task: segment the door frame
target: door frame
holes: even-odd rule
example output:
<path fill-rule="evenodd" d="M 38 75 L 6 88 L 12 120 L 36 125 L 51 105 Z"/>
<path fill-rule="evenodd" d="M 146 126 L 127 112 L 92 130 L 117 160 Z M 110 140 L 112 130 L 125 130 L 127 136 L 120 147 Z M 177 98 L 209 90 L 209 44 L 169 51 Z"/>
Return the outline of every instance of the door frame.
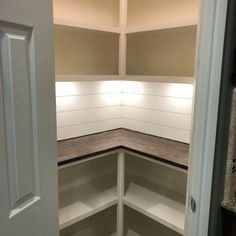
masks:
<path fill-rule="evenodd" d="M 185 235 L 192 236 L 208 236 L 212 186 L 214 161 L 215 155 L 215 149 L 217 125 L 219 104 L 221 77 L 224 43 L 228 0 L 201 0 L 197 45 L 196 70 L 194 109 L 194 115 L 192 123 L 192 129 L 190 151 L 190 158 L 188 180 L 187 200 L 186 219 L 186 224 Z M 191 208 L 191 197 L 196 201 L 196 210 L 194 213 Z"/>

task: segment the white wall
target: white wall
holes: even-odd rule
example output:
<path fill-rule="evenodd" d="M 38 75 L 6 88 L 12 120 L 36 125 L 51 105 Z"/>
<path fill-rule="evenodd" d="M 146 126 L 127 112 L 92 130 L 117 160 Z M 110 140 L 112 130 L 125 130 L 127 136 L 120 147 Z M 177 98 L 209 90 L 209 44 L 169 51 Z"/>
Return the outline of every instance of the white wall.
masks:
<path fill-rule="evenodd" d="M 121 127 L 138 131 L 162 137 L 184 142 L 189 143 L 190 136 L 192 99 L 192 84 L 186 84 L 163 83 L 151 82 L 116 81 L 99 81 L 95 82 L 56 82 L 57 122 L 58 140 L 70 138 L 104 131 Z"/>

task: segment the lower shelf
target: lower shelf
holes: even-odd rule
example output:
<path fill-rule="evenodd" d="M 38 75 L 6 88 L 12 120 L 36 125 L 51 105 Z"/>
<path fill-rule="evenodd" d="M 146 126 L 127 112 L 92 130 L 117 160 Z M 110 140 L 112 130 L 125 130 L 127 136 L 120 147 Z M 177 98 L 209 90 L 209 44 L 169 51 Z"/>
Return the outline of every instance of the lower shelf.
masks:
<path fill-rule="evenodd" d="M 61 208 L 60 207 L 59 215 L 59 219 L 60 229 L 62 229 L 78 222 L 86 218 L 106 209 L 112 206 L 117 204 L 118 200 L 117 196 L 116 195 L 116 187 L 112 187 L 114 188 L 106 189 L 106 190 L 95 193 L 90 197 L 86 199 L 83 199 L 83 201 L 78 201 L 65 206 Z"/>
<path fill-rule="evenodd" d="M 124 236 L 180 236 L 182 235 L 178 233 L 159 223 L 152 219 L 151 219 L 143 214 L 141 214 L 137 211 L 132 209 L 132 208 L 126 206 L 124 209 Z"/>
<path fill-rule="evenodd" d="M 87 218 L 64 229 L 60 231 L 60 236 L 115 236 L 116 234 L 116 214 L 117 216 L 116 206 L 113 206 L 103 211 L 93 215 Z"/>
<path fill-rule="evenodd" d="M 169 228 L 177 232 L 177 233 L 184 234 L 185 210 L 185 205 L 178 202 L 157 193 L 138 185 L 132 182 L 129 186 L 124 199 L 124 204 L 133 209 L 164 225 Z"/>

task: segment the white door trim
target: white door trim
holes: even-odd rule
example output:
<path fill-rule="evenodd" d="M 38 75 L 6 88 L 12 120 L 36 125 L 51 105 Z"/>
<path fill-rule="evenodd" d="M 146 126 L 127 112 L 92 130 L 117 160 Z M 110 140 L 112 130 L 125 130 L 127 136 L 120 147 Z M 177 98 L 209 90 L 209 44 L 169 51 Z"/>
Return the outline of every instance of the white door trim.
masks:
<path fill-rule="evenodd" d="M 201 0 L 201 9 L 198 39 L 198 47 L 196 65 L 196 72 L 194 116 L 190 152 L 187 205 L 187 211 L 185 236 L 208 236 L 208 230 L 210 210 L 210 204 L 212 184 L 215 145 L 218 113 L 218 105 L 219 101 L 222 63 L 224 43 L 225 28 L 228 0 Z M 196 201 L 197 205 L 195 214 L 191 211 L 190 204 L 191 195 Z"/>

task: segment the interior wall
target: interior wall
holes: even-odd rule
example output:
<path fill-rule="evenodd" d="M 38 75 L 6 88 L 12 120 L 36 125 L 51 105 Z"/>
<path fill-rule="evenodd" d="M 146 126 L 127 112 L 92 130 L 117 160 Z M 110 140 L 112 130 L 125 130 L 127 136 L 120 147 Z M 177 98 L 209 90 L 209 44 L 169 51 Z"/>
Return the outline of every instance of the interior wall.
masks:
<path fill-rule="evenodd" d="M 176 1 L 170 0 L 128 0 L 128 25 L 129 27 L 153 25 L 167 23 L 172 24 L 177 22 L 175 21 L 182 21 L 186 22 L 190 20 L 198 20 L 198 16 L 199 0 L 180 0 Z"/>
<path fill-rule="evenodd" d="M 58 140 L 66 139 L 123 127 L 129 129 L 141 132 L 179 141 L 189 143 L 190 139 L 190 135 L 192 108 L 192 84 L 158 83 L 152 82 L 118 81 L 99 81 L 95 82 L 56 82 L 57 127 Z"/>
<path fill-rule="evenodd" d="M 194 76 L 196 42 L 197 26 L 190 26 L 188 27 L 184 27 L 173 29 L 168 29 L 157 31 L 152 31 L 148 32 L 140 33 L 129 34 L 127 40 L 127 75 L 148 75 L 181 76 Z"/>
<path fill-rule="evenodd" d="M 105 33 L 97 31 L 93 31 L 84 29 L 80 29 L 69 27 L 55 26 L 55 67 L 57 76 L 58 75 L 118 75 L 119 45 L 119 36 L 115 34 L 109 33 Z"/>
<path fill-rule="evenodd" d="M 119 0 L 53 0 L 54 18 L 54 22 L 59 23 L 76 24 L 95 25 L 99 25 L 111 27 L 118 27 L 119 21 Z"/>

